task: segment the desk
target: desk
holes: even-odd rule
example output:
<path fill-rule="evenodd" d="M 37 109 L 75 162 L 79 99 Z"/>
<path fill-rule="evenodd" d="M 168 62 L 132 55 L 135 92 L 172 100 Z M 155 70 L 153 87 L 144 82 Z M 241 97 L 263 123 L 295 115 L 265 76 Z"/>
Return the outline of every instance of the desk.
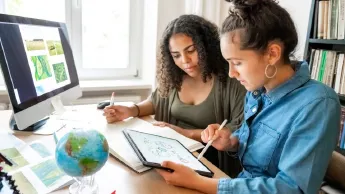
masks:
<path fill-rule="evenodd" d="M 116 190 L 117 194 L 133 194 L 137 193 L 144 194 L 158 194 L 162 193 L 167 194 L 182 194 L 199 193 L 199 192 L 166 184 L 162 177 L 154 170 L 150 170 L 143 173 L 137 173 L 130 168 L 123 164 L 114 157 L 110 155 L 109 159 L 106 164 L 96 175 L 96 180 L 98 184 L 100 194 L 109 194 L 115 190 Z M 50 147 L 55 147 L 54 139 L 52 135 L 46 136 L 33 134 L 26 132 L 17 132 L 13 134 L 27 143 L 36 140 L 40 140 Z M 8 129 L 9 131 L 8 122 L 12 111 L 0 111 L 0 124 L 1 130 Z M 208 166 L 215 174 L 214 178 L 227 177 L 228 176 L 203 157 L 202 162 Z M 95 109 L 96 105 L 83 105 L 81 106 L 74 106 L 79 110 Z M 54 192 L 52 193 L 56 194 L 68 193 L 68 187 Z M 147 116 L 144 120 L 148 120 Z"/>

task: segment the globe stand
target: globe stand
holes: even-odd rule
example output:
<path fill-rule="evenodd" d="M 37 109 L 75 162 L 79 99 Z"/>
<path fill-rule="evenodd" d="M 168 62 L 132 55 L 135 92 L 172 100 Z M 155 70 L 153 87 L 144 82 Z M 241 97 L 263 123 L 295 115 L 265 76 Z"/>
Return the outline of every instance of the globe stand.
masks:
<path fill-rule="evenodd" d="M 91 176 L 82 177 L 74 178 L 78 180 L 70 186 L 69 189 L 69 193 L 72 194 L 98 194 L 98 185 L 96 181 L 95 180 L 95 175 L 91 175 Z"/>

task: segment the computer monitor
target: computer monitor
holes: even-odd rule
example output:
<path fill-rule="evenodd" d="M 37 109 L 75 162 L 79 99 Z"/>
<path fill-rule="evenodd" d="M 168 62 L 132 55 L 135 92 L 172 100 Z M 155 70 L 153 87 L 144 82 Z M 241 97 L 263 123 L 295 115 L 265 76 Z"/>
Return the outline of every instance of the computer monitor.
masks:
<path fill-rule="evenodd" d="M 66 25 L 65 23 L 55 22 L 4 14 L 0 14 L 0 63 L 5 83 L 13 110 L 14 124 L 14 129 L 23 130 L 34 130 L 43 123 L 44 119 L 54 111 L 53 102 L 67 103 L 78 98 L 82 95 L 71 48 L 69 43 Z"/>

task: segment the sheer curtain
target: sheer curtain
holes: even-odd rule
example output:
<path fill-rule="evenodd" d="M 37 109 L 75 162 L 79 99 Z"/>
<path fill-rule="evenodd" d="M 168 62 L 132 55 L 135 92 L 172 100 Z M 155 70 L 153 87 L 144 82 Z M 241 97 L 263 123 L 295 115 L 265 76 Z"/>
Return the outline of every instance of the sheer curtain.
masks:
<path fill-rule="evenodd" d="M 211 21 L 217 25 L 220 26 L 227 12 L 227 8 L 225 9 L 224 10 L 224 5 L 226 8 L 227 3 L 223 0 L 185 0 L 185 12 L 188 14 L 195 14 L 203 17 Z"/>

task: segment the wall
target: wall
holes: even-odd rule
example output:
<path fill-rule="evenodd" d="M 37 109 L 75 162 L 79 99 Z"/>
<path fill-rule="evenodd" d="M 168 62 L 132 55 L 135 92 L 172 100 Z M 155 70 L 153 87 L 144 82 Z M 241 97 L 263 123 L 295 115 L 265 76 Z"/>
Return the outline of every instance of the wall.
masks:
<path fill-rule="evenodd" d="M 297 29 L 298 37 L 299 41 L 298 45 L 296 49 L 295 56 L 297 59 L 302 60 L 303 56 L 306 39 L 307 30 L 308 26 L 309 18 L 309 14 L 311 6 L 311 0 L 279 0 L 279 4 L 289 12 L 294 22 Z M 224 1 L 222 3 L 220 16 L 221 20 L 223 20 L 227 17 L 228 13 L 229 3 L 228 3 Z"/>
<path fill-rule="evenodd" d="M 311 6 L 311 0 L 279 0 L 279 4 L 287 10 L 290 14 L 295 23 L 295 25 L 297 29 L 299 41 L 296 51 L 295 56 L 300 60 L 302 60 L 305 46 L 307 31 L 309 19 L 309 14 Z"/>
<path fill-rule="evenodd" d="M 185 0 L 145 0 L 144 26 L 143 52 L 144 50 L 142 73 L 141 77 L 147 82 L 152 84 L 152 89 L 156 89 L 156 82 L 155 78 L 156 68 L 156 58 L 157 50 L 159 46 L 160 39 L 168 23 L 179 16 L 185 12 Z"/>

